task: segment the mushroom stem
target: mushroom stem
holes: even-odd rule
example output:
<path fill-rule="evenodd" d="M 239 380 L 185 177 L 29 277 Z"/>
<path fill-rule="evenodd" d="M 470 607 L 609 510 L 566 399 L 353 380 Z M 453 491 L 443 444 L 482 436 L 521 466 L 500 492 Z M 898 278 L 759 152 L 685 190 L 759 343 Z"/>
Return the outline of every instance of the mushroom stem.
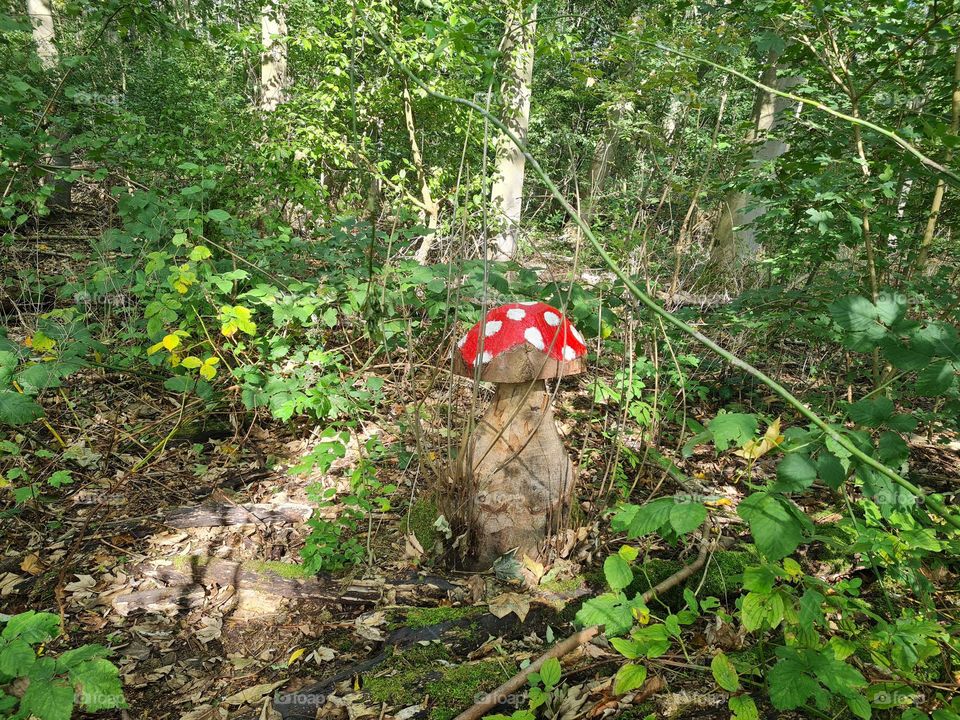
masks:
<path fill-rule="evenodd" d="M 498 383 L 493 401 L 474 431 L 468 444 L 466 470 L 474 495 L 472 518 L 478 564 L 488 564 L 506 552 L 518 547 L 517 557 L 527 554 L 534 558 L 538 556 L 540 544 L 549 533 L 559 528 L 569 508 L 576 474 L 554 422 L 550 396 L 542 378 L 531 382 L 515 383 Z"/>

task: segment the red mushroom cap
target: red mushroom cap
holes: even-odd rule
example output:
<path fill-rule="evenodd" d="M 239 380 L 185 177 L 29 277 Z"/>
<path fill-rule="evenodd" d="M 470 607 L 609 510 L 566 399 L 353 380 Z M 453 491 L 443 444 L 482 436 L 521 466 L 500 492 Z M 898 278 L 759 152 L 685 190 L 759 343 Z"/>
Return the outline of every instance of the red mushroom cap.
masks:
<path fill-rule="evenodd" d="M 559 363 L 573 361 L 586 355 L 585 339 L 558 309 L 541 302 L 522 302 L 503 305 L 490 310 L 482 321 L 473 326 L 457 344 L 462 361 L 466 368 L 471 369 L 478 363 L 484 365 L 503 353 L 528 344 Z M 484 334 L 482 350 L 480 346 L 481 329 Z"/>

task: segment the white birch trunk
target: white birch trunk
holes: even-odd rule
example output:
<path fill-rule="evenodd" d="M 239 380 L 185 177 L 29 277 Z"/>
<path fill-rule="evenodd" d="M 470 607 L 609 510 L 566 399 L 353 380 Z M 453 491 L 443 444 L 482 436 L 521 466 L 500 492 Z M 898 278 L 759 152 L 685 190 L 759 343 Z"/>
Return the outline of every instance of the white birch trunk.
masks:
<path fill-rule="evenodd" d="M 267 2 L 262 7 L 261 16 L 262 50 L 260 73 L 260 108 L 268 112 L 272 111 L 285 100 L 288 82 L 287 73 L 287 29 L 284 10 L 282 2 Z"/>
<path fill-rule="evenodd" d="M 59 53 L 55 43 L 56 33 L 51 0 L 27 0 L 27 11 L 32 24 L 32 36 L 41 65 L 51 79 L 56 84 L 60 71 Z M 68 182 L 56 178 L 56 170 L 50 170 L 45 173 L 45 184 L 52 186 L 53 190 L 50 200 L 51 205 L 69 209 L 71 202 L 71 189 Z M 72 162 L 71 153 L 61 151 L 58 146 L 46 161 L 58 168 L 69 168 Z M 64 133 L 53 130 L 49 133 L 56 141 L 57 146 L 62 145 L 69 137 Z"/>
<path fill-rule="evenodd" d="M 526 140 L 529 118 L 534 58 L 537 6 L 533 6 L 529 16 L 524 13 L 522 0 L 508 0 L 509 6 L 502 48 L 505 65 L 505 76 L 501 89 L 503 104 L 503 123 L 522 141 Z M 496 176 L 491 191 L 491 207 L 496 235 L 491 241 L 488 253 L 491 259 L 500 260 L 513 259 L 517 250 L 517 235 L 521 218 L 525 164 L 525 156 L 506 135 L 501 134 L 496 145 Z"/>

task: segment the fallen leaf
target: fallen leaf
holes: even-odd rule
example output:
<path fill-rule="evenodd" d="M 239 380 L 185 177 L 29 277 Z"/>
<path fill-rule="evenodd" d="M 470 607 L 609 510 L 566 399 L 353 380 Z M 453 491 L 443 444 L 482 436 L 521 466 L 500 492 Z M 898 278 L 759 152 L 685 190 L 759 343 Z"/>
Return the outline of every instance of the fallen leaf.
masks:
<path fill-rule="evenodd" d="M 336 655 L 334 650 L 328 647 L 319 647 L 311 653 L 310 659 L 313 659 L 318 665 L 324 662 L 328 662 L 334 659 Z"/>
<path fill-rule="evenodd" d="M 475 605 L 481 603 L 485 599 L 486 593 L 486 583 L 483 577 L 478 574 L 474 574 L 468 579 L 467 584 L 470 594 L 471 602 Z"/>
<path fill-rule="evenodd" d="M 89 590 L 96 586 L 96 581 L 91 575 L 76 575 L 77 581 L 72 582 L 65 585 L 64 589 L 69 592 L 76 592 Z"/>
<path fill-rule="evenodd" d="M 418 563 L 424 554 L 424 549 L 414 534 L 408 533 L 405 539 L 405 557 L 415 563 Z"/>
<path fill-rule="evenodd" d="M 259 684 L 234 694 L 224 699 L 224 703 L 231 705 L 239 705 L 259 702 L 265 696 L 277 688 L 284 684 L 287 680 L 284 680 L 272 683 Z"/>
<path fill-rule="evenodd" d="M 180 720 L 226 720 L 228 716 L 228 712 L 226 708 L 220 707 L 215 707 L 205 704 L 197 707 L 193 710 L 181 716 Z"/>
<path fill-rule="evenodd" d="M 0 596 L 5 596 L 15 592 L 16 587 L 19 583 L 23 582 L 24 578 L 11 572 L 6 572 L 0 575 Z"/>
<path fill-rule="evenodd" d="M 298 648 L 293 651 L 288 659 L 287 664 L 288 667 L 298 660 L 306 652 L 306 648 Z"/>
<path fill-rule="evenodd" d="M 33 575 L 38 575 L 45 571 L 45 567 L 37 554 L 31 553 L 24 558 L 20 565 L 20 569 Z"/>
<path fill-rule="evenodd" d="M 489 612 L 498 618 L 502 618 L 513 612 L 523 622 L 530 609 L 530 601 L 527 596 L 517 593 L 504 593 L 489 601 Z"/>

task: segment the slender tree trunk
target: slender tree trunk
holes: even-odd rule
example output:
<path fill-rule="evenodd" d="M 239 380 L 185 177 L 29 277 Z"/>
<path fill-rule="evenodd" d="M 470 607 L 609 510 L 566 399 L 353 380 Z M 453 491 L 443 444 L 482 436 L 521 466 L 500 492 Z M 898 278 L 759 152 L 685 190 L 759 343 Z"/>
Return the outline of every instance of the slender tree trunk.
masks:
<path fill-rule="evenodd" d="M 421 264 L 426 264 L 433 242 L 438 223 L 438 204 L 434 200 L 430 189 L 426 170 L 417 138 L 412 106 L 412 101 L 407 83 L 404 82 L 403 96 L 404 112 L 404 118 L 410 144 L 412 160 L 417 173 L 421 192 L 421 219 L 429 232 L 424 236 L 415 256 L 417 261 Z"/>
<path fill-rule="evenodd" d="M 714 232 L 714 244 L 711 255 L 711 264 L 724 275 L 730 276 L 738 269 L 756 257 L 759 247 L 755 237 L 754 221 L 766 213 L 766 208 L 747 193 L 732 190 L 722 202 L 721 214 Z M 791 104 L 764 90 L 758 90 L 752 116 L 752 124 L 744 141 L 752 147 L 750 164 L 758 168 L 765 163 L 775 159 L 789 150 L 789 146 L 780 140 L 766 137 L 776 126 L 777 121 Z M 766 67 L 760 80 L 766 86 L 784 89 L 800 83 L 800 78 L 793 77 L 778 79 L 777 55 L 771 53 Z"/>
<path fill-rule="evenodd" d="M 524 13 L 523 0 L 508 0 L 507 19 L 502 46 L 505 77 L 501 87 L 503 106 L 503 122 L 521 141 L 526 139 L 529 117 L 534 58 L 537 6 L 533 5 L 529 13 Z M 507 136 L 501 135 L 498 139 L 496 150 L 496 177 L 491 192 L 491 208 L 497 234 L 490 244 L 491 259 L 502 260 L 514 258 L 517 250 L 517 235 L 521 218 L 525 161 L 523 154 Z"/>
<path fill-rule="evenodd" d="M 27 11 L 32 23 L 32 36 L 42 67 L 55 84 L 60 72 L 59 54 L 55 43 L 56 35 L 51 0 L 27 0 Z M 71 204 L 71 188 L 69 183 L 56 177 L 57 169 L 46 171 L 45 184 L 54 188 L 50 200 L 51 205 L 63 208 L 69 208 Z M 56 168 L 70 168 L 72 160 L 70 153 L 61 149 L 70 137 L 67 132 L 55 129 L 49 129 L 49 134 L 55 141 L 55 146 L 48 162 Z"/>
<path fill-rule="evenodd" d="M 946 184 L 941 177 L 937 183 L 917 257 L 916 266 L 921 272 L 929 273 L 928 260 L 930 248 L 932 244 L 936 229 L 946 188 Z M 951 135 L 956 136 L 960 130 L 960 43 L 958 44 L 955 55 L 955 63 L 952 98 L 951 118 Z M 949 165 L 953 155 L 952 149 L 948 149 L 946 156 L 945 164 Z"/>
<path fill-rule="evenodd" d="M 589 223 L 592 218 L 596 197 L 602 190 L 608 176 L 611 163 L 615 161 L 620 150 L 622 135 L 622 125 L 625 118 L 633 112 L 634 106 L 631 101 L 619 100 L 608 109 L 605 130 L 603 135 L 596 144 L 591 160 L 590 173 L 587 184 L 580 193 L 580 213 L 584 220 Z"/>
<path fill-rule="evenodd" d="M 284 6 L 282 2 L 267 2 L 261 8 L 261 27 L 263 51 L 261 56 L 260 79 L 260 108 L 268 112 L 273 110 L 286 99 L 286 92 L 288 84 L 287 69 L 287 30 Z"/>

